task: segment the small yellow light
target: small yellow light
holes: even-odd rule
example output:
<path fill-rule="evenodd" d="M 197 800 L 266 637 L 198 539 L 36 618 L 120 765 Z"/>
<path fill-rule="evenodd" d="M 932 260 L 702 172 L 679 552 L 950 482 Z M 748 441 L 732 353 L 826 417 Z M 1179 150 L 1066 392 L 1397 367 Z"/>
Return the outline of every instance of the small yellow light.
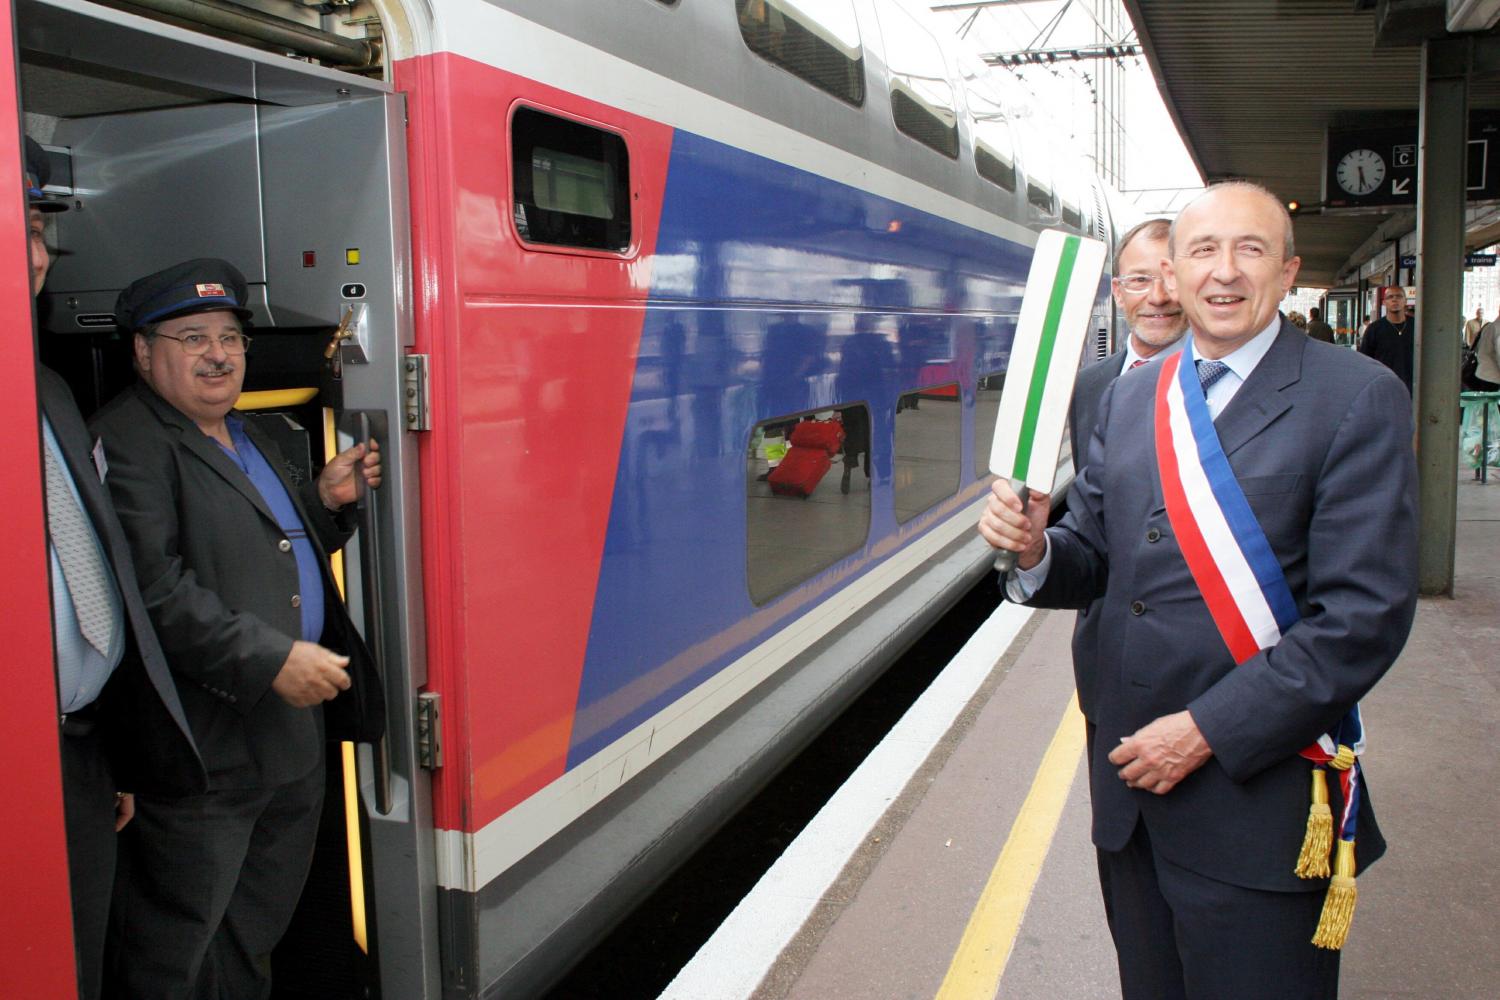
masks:
<path fill-rule="evenodd" d="M 1291 213 L 1296 213 L 1300 208 L 1300 202 L 1296 200 L 1291 200 L 1286 203 L 1287 210 Z"/>
<path fill-rule="evenodd" d="M 346 265 L 359 265 L 361 255 L 359 248 L 348 248 L 345 252 Z"/>

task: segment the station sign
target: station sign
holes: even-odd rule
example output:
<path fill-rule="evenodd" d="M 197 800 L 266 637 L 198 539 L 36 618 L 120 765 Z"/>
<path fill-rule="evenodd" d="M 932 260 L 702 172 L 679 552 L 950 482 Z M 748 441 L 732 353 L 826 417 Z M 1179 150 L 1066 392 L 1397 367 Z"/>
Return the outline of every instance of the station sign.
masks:
<path fill-rule="evenodd" d="M 1417 180 L 1420 156 L 1417 124 L 1328 130 L 1325 139 L 1325 164 L 1322 199 L 1325 210 L 1353 210 L 1416 206 Z M 1470 112 L 1467 171 L 1467 200 L 1471 202 L 1500 200 L 1500 113 L 1490 110 Z"/>
<path fill-rule="evenodd" d="M 1465 268 L 1482 267 L 1492 267 L 1497 266 L 1497 254 L 1474 251 L 1465 254 L 1464 264 Z M 1399 267 L 1407 269 L 1416 267 L 1417 259 L 1417 254 L 1402 254 L 1399 259 Z"/>

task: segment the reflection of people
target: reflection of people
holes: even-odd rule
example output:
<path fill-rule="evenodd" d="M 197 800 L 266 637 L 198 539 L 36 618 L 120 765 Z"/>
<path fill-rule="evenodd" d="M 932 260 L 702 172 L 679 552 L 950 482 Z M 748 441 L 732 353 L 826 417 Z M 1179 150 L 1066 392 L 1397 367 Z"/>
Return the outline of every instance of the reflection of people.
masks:
<path fill-rule="evenodd" d="M 1414 357 L 1414 330 L 1412 318 L 1408 313 L 1405 289 L 1394 285 L 1384 289 L 1384 302 L 1385 316 L 1375 320 L 1368 325 L 1359 344 L 1359 352 L 1375 359 L 1394 371 L 1411 394 L 1413 383 Z"/>
<path fill-rule="evenodd" d="M 1232 182 L 1211 187 L 1185 207 L 1174 224 L 1168 275 L 1193 332 L 1181 353 L 1118 379 L 1104 397 L 1085 469 L 1069 493 L 1069 511 L 1058 527 L 1044 531 L 1049 498 L 1033 491 L 1028 515 L 1004 478 L 996 482 L 979 529 L 991 545 L 1020 553 L 1006 593 L 1047 607 L 1080 607 L 1101 596 L 1095 732 L 1089 749 L 1094 841 L 1125 999 L 1264 997 L 1322 999 L 1337 993 L 1338 953 L 1311 941 L 1337 946 L 1342 910 L 1323 911 L 1326 879 L 1317 878 L 1318 841 L 1303 842 L 1309 827 L 1309 762 L 1300 758 L 1377 682 L 1404 644 L 1416 606 L 1415 462 L 1409 445 L 1410 399 L 1397 378 L 1365 359 L 1311 340 L 1277 317 L 1277 304 L 1297 275 L 1290 221 L 1278 199 L 1260 187 Z M 1331 901 L 1352 903 L 1353 831 L 1341 821 Z M 1356 807 L 1360 864 L 1377 859 L 1384 849 L 1367 796 Z M 1332 815 L 1342 819 L 1342 785 L 1330 782 Z"/>
<path fill-rule="evenodd" d="M 134 797 L 116 790 L 149 787 L 176 792 L 202 791 L 207 782 L 178 695 L 143 604 L 124 536 L 102 480 L 107 470 L 94 457 L 92 443 L 67 384 L 50 369 L 38 368 L 38 394 L 42 415 L 51 590 L 62 737 L 60 744 L 79 998 L 86 1000 L 100 996 L 106 931 L 116 868 L 117 834 L 133 817 Z M 33 295 L 40 292 L 50 266 L 43 213 L 66 210 L 67 205 L 42 193 L 51 172 L 43 149 L 29 137 L 24 142 Z"/>
<path fill-rule="evenodd" d="M 295 487 L 274 444 L 234 410 L 245 369 L 246 286 L 242 275 L 223 260 L 193 260 L 140 279 L 122 291 L 116 306 L 117 326 L 132 333 L 139 381 L 94 418 L 110 465 L 109 482 L 131 545 L 149 611 L 174 671 L 209 773 L 211 789 L 205 796 L 138 796 L 137 817 L 124 838 L 111 944 L 111 980 L 125 997 L 267 996 L 271 952 L 290 920 L 311 861 L 324 787 L 324 738 L 373 738 L 380 731 L 380 691 L 366 650 L 348 617 L 327 567 L 327 552 L 344 544 L 341 509 L 355 499 L 358 480 L 377 487 L 382 469 L 375 443 L 356 445 L 330 460 L 315 480 Z"/>
<path fill-rule="evenodd" d="M 1323 321 L 1321 309 L 1313 306 L 1309 311 L 1309 319 L 1305 330 L 1310 338 L 1327 343 L 1334 343 L 1334 333 L 1331 327 Z"/>
<path fill-rule="evenodd" d="M 840 412 L 845 432 L 841 492 L 850 492 L 852 471 L 862 463 L 866 481 L 871 478 L 872 429 L 869 402 L 879 396 L 896 365 L 889 342 L 857 317 L 856 332 L 844 337 L 840 344 L 840 357 L 835 386 L 837 399 L 844 405 Z"/>

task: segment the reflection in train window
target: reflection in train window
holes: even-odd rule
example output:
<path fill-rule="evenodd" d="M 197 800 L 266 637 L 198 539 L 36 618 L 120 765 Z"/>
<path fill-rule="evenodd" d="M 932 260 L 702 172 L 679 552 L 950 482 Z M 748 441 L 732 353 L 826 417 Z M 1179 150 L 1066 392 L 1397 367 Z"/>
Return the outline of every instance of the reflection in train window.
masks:
<path fill-rule="evenodd" d="M 857 106 L 862 104 L 865 90 L 861 44 L 856 18 L 850 0 L 829 0 L 816 4 L 786 0 L 736 0 L 740 28 L 747 45 L 756 53 L 838 98 Z"/>
<path fill-rule="evenodd" d="M 936 38 L 906 10 L 892 2 L 883 2 L 876 8 L 886 46 L 886 58 L 891 80 L 891 100 L 894 122 L 899 130 L 948 157 L 956 158 L 958 154 L 958 136 L 956 103 L 942 50 Z"/>
<path fill-rule="evenodd" d="M 631 237 L 628 152 L 624 140 L 616 134 L 529 108 L 518 108 L 512 120 L 513 214 L 517 233 L 525 242 L 617 251 L 627 250 Z"/>
<path fill-rule="evenodd" d="M 753 427 L 746 460 L 747 574 L 750 597 L 761 605 L 863 547 L 871 519 L 871 425 L 868 407 L 858 404 L 812 413 L 796 414 L 763 422 Z"/>
<path fill-rule="evenodd" d="M 1029 205 L 1043 216 L 1052 216 L 1055 212 L 1052 187 L 1049 181 L 1038 172 L 1028 174 L 1027 181 L 1027 197 Z"/>
<path fill-rule="evenodd" d="M 906 521 L 955 493 L 960 483 L 962 407 L 958 384 L 948 383 L 903 394 L 898 401 L 895 421 L 894 458 L 894 504 L 897 521 Z"/>
<path fill-rule="evenodd" d="M 1004 371 L 980 376 L 977 385 L 974 419 L 975 452 L 975 477 L 981 479 L 990 474 L 989 462 L 995 434 L 995 426 L 1005 375 Z"/>
<path fill-rule="evenodd" d="M 1077 205 L 1072 203 L 1072 196 L 1065 193 L 1062 197 L 1061 216 L 1063 224 L 1072 228 L 1082 230 L 1084 225 L 1084 218 L 1081 210 Z"/>

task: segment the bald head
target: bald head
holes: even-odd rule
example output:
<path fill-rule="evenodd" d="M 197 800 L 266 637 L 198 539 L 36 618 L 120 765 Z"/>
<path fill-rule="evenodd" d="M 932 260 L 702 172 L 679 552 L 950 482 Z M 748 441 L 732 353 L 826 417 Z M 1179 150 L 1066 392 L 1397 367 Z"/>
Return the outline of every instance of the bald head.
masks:
<path fill-rule="evenodd" d="M 1178 217 L 1172 221 L 1168 235 L 1168 247 L 1169 255 L 1174 253 L 1178 234 L 1178 219 L 1203 199 L 1216 197 L 1222 194 L 1239 194 L 1264 200 L 1273 208 L 1281 223 L 1284 236 L 1282 253 L 1285 260 L 1291 260 L 1295 255 L 1295 250 L 1292 219 L 1283 202 L 1265 187 L 1246 181 L 1229 181 L 1211 185 L 1191 200 L 1179 213 Z"/>

